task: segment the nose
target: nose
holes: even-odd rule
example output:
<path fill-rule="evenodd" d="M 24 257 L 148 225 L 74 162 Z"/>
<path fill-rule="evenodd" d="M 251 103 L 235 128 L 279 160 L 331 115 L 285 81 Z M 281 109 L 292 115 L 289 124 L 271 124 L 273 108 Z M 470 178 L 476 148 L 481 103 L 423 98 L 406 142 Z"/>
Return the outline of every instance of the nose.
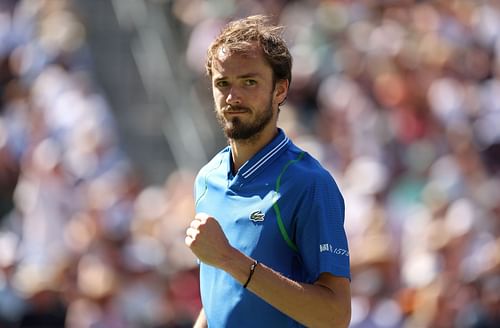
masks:
<path fill-rule="evenodd" d="M 226 103 L 230 105 L 237 105 L 241 104 L 241 97 L 239 92 L 236 87 L 232 87 L 229 91 L 226 97 Z"/>

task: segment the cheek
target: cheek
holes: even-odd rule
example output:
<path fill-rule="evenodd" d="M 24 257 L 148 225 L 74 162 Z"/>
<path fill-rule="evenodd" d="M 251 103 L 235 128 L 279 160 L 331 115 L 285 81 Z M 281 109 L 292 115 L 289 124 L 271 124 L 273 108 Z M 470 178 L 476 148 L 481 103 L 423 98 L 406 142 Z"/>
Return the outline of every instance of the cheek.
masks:
<path fill-rule="evenodd" d="M 213 91 L 213 99 L 215 103 L 219 105 L 224 103 L 225 99 L 224 95 L 219 91 L 217 90 L 218 91 Z"/>

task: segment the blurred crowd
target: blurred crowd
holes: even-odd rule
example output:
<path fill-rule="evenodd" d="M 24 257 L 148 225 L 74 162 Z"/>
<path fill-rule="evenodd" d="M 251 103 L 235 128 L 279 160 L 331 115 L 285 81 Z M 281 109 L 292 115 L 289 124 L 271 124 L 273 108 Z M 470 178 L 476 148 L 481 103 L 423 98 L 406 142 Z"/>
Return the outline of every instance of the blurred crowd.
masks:
<path fill-rule="evenodd" d="M 92 68 L 85 37 L 86 30 L 70 2 L 61 0 L 37 1 L 13 1 L 1 0 L 0 5 L 0 228 L 0 327 L 117 327 L 188 327 L 200 308 L 195 260 L 183 245 L 186 222 L 193 215 L 192 194 L 192 174 L 174 171 L 162 186 L 144 186 L 120 146 L 110 106 L 92 78 Z"/>
<path fill-rule="evenodd" d="M 186 60 L 195 78 L 202 81 L 205 48 L 229 18 L 259 13 L 272 14 L 277 23 L 287 26 L 285 34 L 294 58 L 292 89 L 280 116 L 280 124 L 295 142 L 317 157 L 334 175 L 346 200 L 346 226 L 350 243 L 352 266 L 353 313 L 351 327 L 452 327 L 483 328 L 500 326 L 500 3 L 496 1 L 449 0 L 269 1 L 227 1 L 177 0 L 167 4 L 187 36 Z M 196 261 L 184 245 L 184 228 L 193 214 L 192 191 L 193 173 L 181 170 L 170 173 L 163 185 L 145 187 L 120 145 L 111 108 L 93 78 L 85 28 L 69 0 L 0 0 L 0 327 L 189 327 L 200 307 Z M 198 93 L 210 112 L 212 102 L 205 84 Z"/>

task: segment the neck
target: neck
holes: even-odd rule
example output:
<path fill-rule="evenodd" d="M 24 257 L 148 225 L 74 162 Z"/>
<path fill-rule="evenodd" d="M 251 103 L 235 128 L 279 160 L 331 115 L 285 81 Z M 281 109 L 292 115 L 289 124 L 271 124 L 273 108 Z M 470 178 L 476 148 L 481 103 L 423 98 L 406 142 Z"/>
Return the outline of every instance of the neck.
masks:
<path fill-rule="evenodd" d="M 265 129 L 258 134 L 249 139 L 239 140 L 230 139 L 229 142 L 231 149 L 233 165 L 232 170 L 234 174 L 241 168 L 241 166 L 251 158 L 259 151 L 267 145 L 278 134 L 278 130 L 275 126 L 271 129 Z"/>

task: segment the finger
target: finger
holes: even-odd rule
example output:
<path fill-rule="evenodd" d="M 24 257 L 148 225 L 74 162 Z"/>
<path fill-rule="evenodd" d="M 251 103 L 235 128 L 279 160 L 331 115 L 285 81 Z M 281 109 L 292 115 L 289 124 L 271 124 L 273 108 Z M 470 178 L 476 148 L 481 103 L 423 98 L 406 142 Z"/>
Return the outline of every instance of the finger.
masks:
<path fill-rule="evenodd" d="M 194 240 L 194 239 L 189 236 L 186 236 L 185 239 L 185 244 L 189 247 L 191 247 L 191 245 Z"/>
<path fill-rule="evenodd" d="M 190 226 L 191 227 L 195 229 L 198 229 L 199 227 L 202 223 L 200 220 L 196 219 L 195 219 L 191 221 Z"/>
<path fill-rule="evenodd" d="M 198 213 L 195 215 L 195 219 L 200 221 L 202 223 L 206 222 L 208 218 L 212 217 L 211 216 L 205 213 L 201 212 L 202 213 Z"/>
<path fill-rule="evenodd" d="M 189 227 L 186 231 L 186 236 L 190 236 L 192 239 L 196 239 L 196 237 L 199 233 L 199 230 L 197 229 L 195 229 L 191 227 Z"/>

